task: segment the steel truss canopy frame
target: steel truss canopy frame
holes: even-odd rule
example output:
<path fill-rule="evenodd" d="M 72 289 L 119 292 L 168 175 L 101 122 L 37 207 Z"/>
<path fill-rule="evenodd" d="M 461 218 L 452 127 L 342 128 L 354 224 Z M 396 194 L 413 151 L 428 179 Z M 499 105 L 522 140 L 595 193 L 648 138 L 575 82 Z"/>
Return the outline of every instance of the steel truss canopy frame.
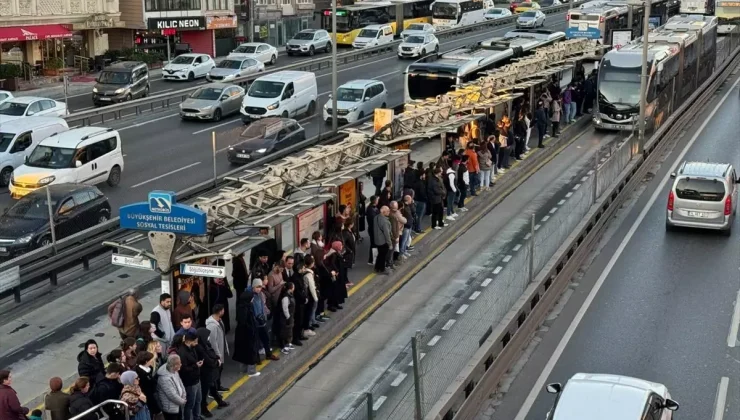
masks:
<path fill-rule="evenodd" d="M 442 95 L 424 100 L 417 100 L 406 104 L 404 112 L 394 117 L 392 121 L 373 134 L 370 130 L 371 125 L 343 131 L 350 133 L 364 132 L 367 137 L 378 145 L 389 146 L 421 137 L 433 137 L 443 132 L 452 126 L 457 127 L 467 122 L 460 119 L 459 115 L 497 106 L 523 95 L 513 90 L 527 88 L 545 81 L 550 76 L 573 66 L 573 63 L 605 48 L 597 44 L 595 40 L 581 39 L 571 39 L 562 41 L 536 50 L 534 55 L 520 59 L 501 68 L 486 72 L 486 75 L 474 81 L 455 86 L 455 90 Z"/>
<path fill-rule="evenodd" d="M 300 156 L 290 156 L 268 165 L 262 170 L 255 172 L 246 172 L 242 176 L 226 179 L 237 183 L 236 187 L 224 187 L 211 197 L 198 197 L 191 205 L 206 212 L 210 241 L 217 235 L 230 233 L 238 237 L 242 237 L 238 232 L 254 228 L 274 226 L 275 220 L 287 217 L 293 217 L 304 211 L 333 198 L 334 194 L 327 193 L 324 187 L 332 187 L 336 181 L 353 175 L 360 176 L 364 173 L 410 152 L 410 150 L 400 150 L 388 151 L 370 143 L 364 135 L 348 135 L 345 139 L 335 144 L 311 147 Z M 317 187 L 320 191 L 308 191 Z M 221 237 L 218 242 L 223 242 Z"/>

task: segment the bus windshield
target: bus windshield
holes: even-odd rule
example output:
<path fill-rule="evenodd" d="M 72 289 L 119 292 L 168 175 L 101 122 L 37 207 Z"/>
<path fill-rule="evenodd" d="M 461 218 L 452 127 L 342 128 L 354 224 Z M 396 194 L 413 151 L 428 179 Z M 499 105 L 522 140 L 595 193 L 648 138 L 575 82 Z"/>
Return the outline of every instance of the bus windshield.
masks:
<path fill-rule="evenodd" d="M 458 13 L 458 5 L 449 3 L 435 2 L 432 7 L 432 13 L 434 18 L 449 19 L 456 20 Z"/>
<path fill-rule="evenodd" d="M 599 72 L 599 79 L 598 83 L 599 99 L 608 103 L 613 106 L 618 110 L 636 107 L 640 100 L 640 67 L 620 68 L 609 66 L 603 66 Z"/>
<path fill-rule="evenodd" d="M 407 75 L 407 85 L 409 98 L 413 100 L 418 100 L 435 97 L 452 91 L 457 79 L 455 75 L 448 73 L 441 73 L 433 75 L 420 74 L 410 71 Z"/>

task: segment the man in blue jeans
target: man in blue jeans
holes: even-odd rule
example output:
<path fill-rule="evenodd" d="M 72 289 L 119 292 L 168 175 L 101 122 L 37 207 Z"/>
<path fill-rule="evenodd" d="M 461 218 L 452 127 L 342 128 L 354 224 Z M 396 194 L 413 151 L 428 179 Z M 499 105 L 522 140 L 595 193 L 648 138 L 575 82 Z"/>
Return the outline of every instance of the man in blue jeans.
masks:
<path fill-rule="evenodd" d="M 200 368 L 203 364 L 203 360 L 198 360 L 198 356 L 195 348 L 197 346 L 198 336 L 193 333 L 188 331 L 184 335 L 181 342 L 176 345 L 176 353 L 180 357 L 182 365 L 179 374 L 185 388 L 186 394 L 186 403 L 183 409 L 183 420 L 201 420 L 201 415 L 200 411 L 202 396 L 200 382 Z"/>
<path fill-rule="evenodd" d="M 427 198 L 428 194 L 427 189 L 426 171 L 422 170 L 418 172 L 420 179 L 418 191 L 414 190 L 414 197 L 416 216 L 414 219 L 413 228 L 414 232 L 418 233 L 422 233 L 421 225 L 421 221 L 426 212 Z"/>

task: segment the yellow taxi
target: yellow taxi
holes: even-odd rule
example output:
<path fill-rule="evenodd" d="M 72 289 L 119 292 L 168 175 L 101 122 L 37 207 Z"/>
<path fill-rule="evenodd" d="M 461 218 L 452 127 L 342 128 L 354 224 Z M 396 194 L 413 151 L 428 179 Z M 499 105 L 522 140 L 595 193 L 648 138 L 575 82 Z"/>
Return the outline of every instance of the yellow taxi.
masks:
<path fill-rule="evenodd" d="M 534 2 L 525 2 L 517 4 L 519 5 L 514 10 L 515 13 L 520 13 L 528 11 L 532 11 L 541 9 L 540 5 L 538 3 Z"/>

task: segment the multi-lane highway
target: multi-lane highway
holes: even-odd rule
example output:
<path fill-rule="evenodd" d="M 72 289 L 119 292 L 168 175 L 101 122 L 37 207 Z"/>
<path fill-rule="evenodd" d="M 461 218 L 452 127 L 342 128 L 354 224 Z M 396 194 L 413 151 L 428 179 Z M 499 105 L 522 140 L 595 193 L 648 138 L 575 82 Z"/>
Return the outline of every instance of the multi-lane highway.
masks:
<path fill-rule="evenodd" d="M 226 161 L 225 150 L 237 137 L 242 124 L 237 115 L 217 123 L 190 122 L 180 121 L 176 105 L 168 111 L 143 114 L 139 117 L 112 122 L 109 126 L 121 131 L 125 163 L 121 184 L 114 189 L 102 184 L 101 189 L 110 199 L 115 215 L 119 206 L 144 199 L 148 191 L 155 189 L 164 189 L 178 191 L 213 178 L 213 165 L 211 133 L 215 130 L 217 138 L 217 173 L 221 174 L 234 168 Z M 351 80 L 365 78 L 382 80 L 386 85 L 389 95 L 388 106 L 395 106 L 403 102 L 403 80 L 402 73 L 410 61 L 399 60 L 395 53 L 386 56 L 374 57 L 364 62 L 355 62 L 338 68 L 338 83 L 342 84 Z M 441 43 L 442 51 L 465 45 L 494 36 L 500 36 L 514 27 L 509 26 L 489 32 L 463 36 Z M 331 73 L 323 70 L 316 73 L 319 96 L 319 107 L 323 107 L 331 91 Z M 320 111 L 313 116 L 302 119 L 308 138 L 330 129 L 322 120 Z M 547 16 L 546 28 L 556 30 L 564 30 L 565 13 Z M 174 83 L 159 81 L 152 84 L 158 89 L 177 89 L 187 87 L 187 83 Z M 0 198 L 0 207 L 6 207 L 12 203 L 6 191 Z M 290 60 L 306 60 L 306 57 L 282 57 L 277 66 L 285 64 Z"/>
<path fill-rule="evenodd" d="M 551 325 L 496 409 L 492 418 L 504 420 L 543 419 L 554 399 L 544 392 L 543 386 L 551 382 L 564 382 L 577 372 L 618 374 L 638 377 L 665 384 L 680 406 L 676 418 L 709 420 L 740 419 L 740 346 L 738 332 L 740 317 L 740 223 L 729 238 L 710 232 L 688 231 L 666 232 L 664 226 L 668 192 L 671 185 L 670 172 L 682 161 L 726 162 L 740 167 L 740 150 L 737 139 L 737 116 L 740 111 L 739 78 L 730 78 L 681 140 L 621 222 L 583 277 L 557 319 Z M 492 406 L 480 418 L 491 418 Z"/>

